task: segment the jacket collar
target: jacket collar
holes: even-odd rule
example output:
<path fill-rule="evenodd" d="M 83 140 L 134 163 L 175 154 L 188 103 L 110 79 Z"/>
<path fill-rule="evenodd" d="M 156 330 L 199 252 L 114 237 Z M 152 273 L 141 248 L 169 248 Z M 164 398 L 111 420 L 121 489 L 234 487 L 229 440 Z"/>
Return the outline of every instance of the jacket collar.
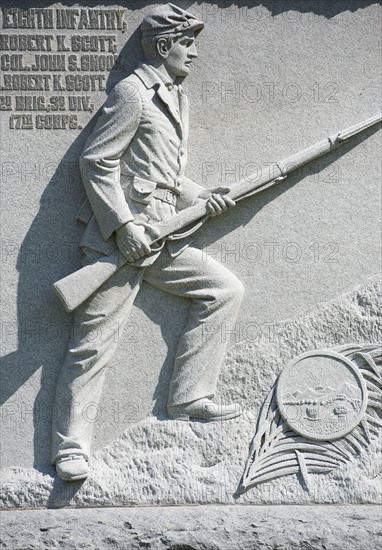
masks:
<path fill-rule="evenodd" d="M 147 89 L 157 87 L 156 92 L 160 98 L 166 105 L 170 113 L 178 124 L 181 124 L 180 115 L 175 105 L 173 98 L 171 94 L 167 88 L 164 82 L 160 77 L 149 65 L 145 64 L 141 64 L 134 72 L 141 80 Z"/>

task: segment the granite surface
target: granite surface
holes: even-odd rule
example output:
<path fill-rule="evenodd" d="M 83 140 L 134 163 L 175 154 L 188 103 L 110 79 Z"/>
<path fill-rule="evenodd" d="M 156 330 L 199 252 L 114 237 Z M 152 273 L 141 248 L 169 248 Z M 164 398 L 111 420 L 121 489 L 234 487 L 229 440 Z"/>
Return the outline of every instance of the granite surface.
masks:
<path fill-rule="evenodd" d="M 301 352 L 348 343 L 377 343 L 381 333 L 380 253 L 381 249 L 381 158 L 380 133 L 372 129 L 339 150 L 288 177 L 283 184 L 242 202 L 221 220 L 209 221 L 196 237 L 196 244 L 235 274 L 244 285 L 246 293 L 235 330 L 228 335 L 221 326 L 221 338 L 230 343 L 219 381 L 218 398 L 223 402 L 239 401 L 245 410 L 243 417 L 218 425 L 166 421 L 167 390 L 178 338 L 187 317 L 187 303 L 144 284 L 137 298 L 128 325 L 114 334 L 120 344 L 107 376 L 99 409 L 93 410 L 95 427 L 90 480 L 70 487 L 55 478 L 50 462 L 50 436 L 54 389 L 71 330 L 72 317 L 66 314 L 52 291 L 52 284 L 82 265 L 78 245 L 83 229 L 74 222 L 85 196 L 79 172 L 78 159 L 97 117 L 97 113 L 114 84 L 131 72 L 142 57 L 136 28 L 154 4 L 144 0 L 129 5 L 106 1 L 102 7 L 87 1 L 85 16 L 93 9 L 122 9 L 125 25 L 109 29 L 80 29 L 56 28 L 5 28 L 1 11 L 2 35 L 64 35 L 65 52 L 57 52 L 60 40 L 52 40 L 53 52 L 35 51 L 1 50 L 0 55 L 22 55 L 23 63 L 40 63 L 29 73 L 16 64 L 3 75 L 51 75 L 49 90 L 19 90 L 17 81 L 1 80 L 3 102 L 0 120 L 1 142 L 1 373 L 1 446 L 2 503 L 6 508 L 151 504 L 233 504 L 261 404 L 284 365 Z M 198 40 L 199 57 L 185 85 L 191 106 L 188 175 L 206 187 L 234 182 L 256 170 L 274 166 L 275 162 L 327 136 L 376 114 L 380 99 L 380 5 L 372 0 L 332 1 L 240 2 L 177 2 L 207 23 Z M 240 497 L 239 503 L 379 503 L 381 499 L 381 473 L 380 442 L 374 439 L 369 448 L 344 467 L 326 476 L 317 475 L 309 494 L 293 476 L 262 485 Z M 113 45 L 112 52 L 82 51 L 72 36 L 102 36 Z M 53 80 L 59 74 L 63 77 L 98 75 L 92 91 L 81 89 L 85 81 L 78 78 L 79 90 L 61 89 L 64 79 Z M 65 55 L 66 71 L 42 70 L 48 53 Z M 85 70 L 88 55 L 113 56 L 103 70 Z M 69 0 L 62 4 L 42 3 L 46 9 L 77 10 L 77 3 Z M 65 126 L 49 129 L 57 105 L 59 117 L 75 116 L 56 119 Z M 42 109 L 37 100 L 28 107 L 23 97 L 45 97 Z M 82 70 L 68 64 L 71 55 L 84 64 Z M 361 530 L 354 540 L 368 543 Z M 31 7 L 22 0 L 16 6 Z"/>
<path fill-rule="evenodd" d="M 53 511 L 3 511 L 1 516 L 2 532 L 2 548 L 13 550 L 60 548 L 71 550 L 82 549 L 149 550 L 336 550 L 374 550 L 380 547 L 381 527 L 381 508 L 374 506 L 354 506 L 347 506 L 203 506 L 176 507 L 168 507 L 81 509 Z"/>
<path fill-rule="evenodd" d="M 380 438 L 373 438 L 370 446 L 341 467 L 325 475 L 312 475 L 311 490 L 306 491 L 296 475 L 292 475 L 261 484 L 238 498 L 235 494 L 247 456 L 249 443 L 254 435 L 259 408 L 280 371 L 291 358 L 306 350 L 330 348 L 351 342 L 363 343 L 366 333 L 371 341 L 378 342 L 382 327 L 381 306 L 381 286 L 379 280 L 372 281 L 330 302 L 317 305 L 305 314 L 271 327 L 271 333 L 263 334 L 257 342 L 239 342 L 233 346 L 225 361 L 219 391 L 221 402 L 239 400 L 245 407 L 243 416 L 230 421 L 215 423 L 169 421 L 163 416 L 152 416 L 130 426 L 115 442 L 95 453 L 91 461 L 91 477 L 83 483 L 65 483 L 55 477 L 53 467 L 26 468 L 8 467 L 1 470 L 2 483 L 1 502 L 5 508 L 33 508 L 38 507 L 182 504 L 248 503 L 252 504 L 297 503 L 381 503 L 382 493 L 381 475 L 382 471 Z"/>

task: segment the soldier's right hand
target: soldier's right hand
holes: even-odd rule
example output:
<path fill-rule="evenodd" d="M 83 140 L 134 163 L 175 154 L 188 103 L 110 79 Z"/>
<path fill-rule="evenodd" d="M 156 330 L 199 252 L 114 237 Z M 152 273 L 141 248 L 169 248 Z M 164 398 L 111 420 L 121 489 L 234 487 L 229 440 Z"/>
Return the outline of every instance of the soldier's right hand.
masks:
<path fill-rule="evenodd" d="M 116 236 L 116 240 L 118 248 L 128 261 L 132 262 L 150 253 L 151 249 L 149 243 L 145 234 L 145 230 L 143 226 L 138 225 L 133 222 L 129 222 L 117 229 Z"/>

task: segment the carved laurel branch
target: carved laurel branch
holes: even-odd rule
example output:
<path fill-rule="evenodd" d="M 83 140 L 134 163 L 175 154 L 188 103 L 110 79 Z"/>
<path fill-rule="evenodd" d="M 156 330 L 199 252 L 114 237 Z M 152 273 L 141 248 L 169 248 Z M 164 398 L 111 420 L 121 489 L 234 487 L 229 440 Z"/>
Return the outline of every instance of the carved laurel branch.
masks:
<path fill-rule="evenodd" d="M 239 491 L 241 493 L 258 484 L 291 474 L 299 474 L 301 482 L 305 489 L 309 491 L 309 474 L 316 473 L 326 473 L 341 466 L 366 449 L 377 435 L 382 425 L 382 347 L 375 345 L 350 345 L 338 347 L 333 350 L 345 356 L 355 364 L 365 381 L 368 393 L 368 403 L 365 414 L 359 425 L 346 436 L 334 441 L 316 441 L 300 435 L 291 429 L 279 413 L 276 397 L 276 382 L 262 406 L 255 435 L 250 446 L 249 455 L 240 484 Z"/>

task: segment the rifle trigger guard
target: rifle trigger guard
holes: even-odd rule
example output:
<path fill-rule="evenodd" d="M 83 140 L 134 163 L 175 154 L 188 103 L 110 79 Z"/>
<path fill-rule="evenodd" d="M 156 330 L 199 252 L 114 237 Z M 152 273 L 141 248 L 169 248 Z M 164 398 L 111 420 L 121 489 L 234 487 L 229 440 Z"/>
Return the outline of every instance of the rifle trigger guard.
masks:
<path fill-rule="evenodd" d="M 171 235 L 166 239 L 169 241 L 173 241 L 182 239 L 187 237 L 197 231 L 204 223 L 209 217 L 209 215 L 206 215 L 198 222 L 188 230 L 182 233 L 175 234 Z"/>
<path fill-rule="evenodd" d="M 155 242 L 155 246 L 151 245 L 151 253 L 155 253 L 161 251 L 165 244 L 165 239 L 160 239 L 160 240 Z"/>

